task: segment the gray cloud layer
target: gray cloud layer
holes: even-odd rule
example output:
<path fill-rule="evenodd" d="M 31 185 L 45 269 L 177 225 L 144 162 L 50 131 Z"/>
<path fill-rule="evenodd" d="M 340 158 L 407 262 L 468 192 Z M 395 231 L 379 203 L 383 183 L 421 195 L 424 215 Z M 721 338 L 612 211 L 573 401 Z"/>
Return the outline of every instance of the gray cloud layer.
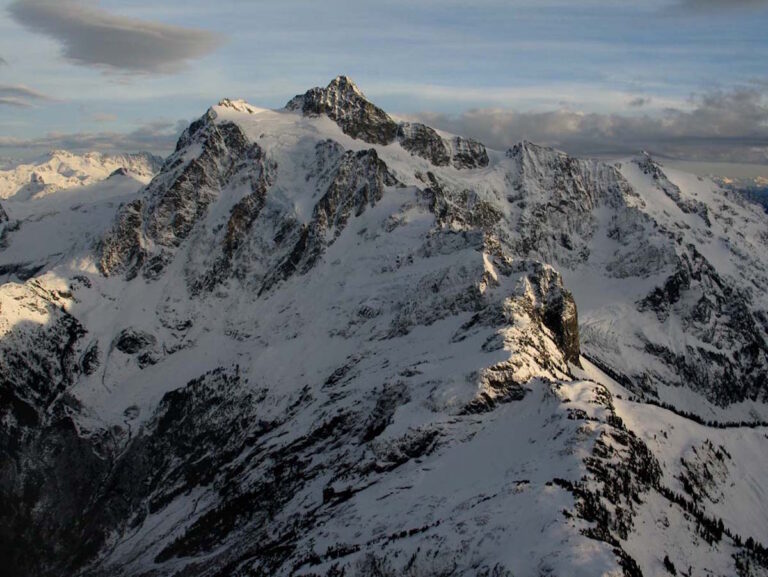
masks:
<path fill-rule="evenodd" d="M 695 16 L 711 17 L 715 15 L 719 16 L 740 13 L 768 8 L 768 0 L 678 0 L 678 2 L 665 11 L 671 14 L 684 17 Z"/>
<path fill-rule="evenodd" d="M 15 0 L 7 9 L 16 21 L 31 30 L 47 35 L 61 43 L 64 56 L 76 63 L 130 73 L 167 73 L 176 71 L 189 61 L 204 56 L 216 48 L 220 42 L 219 37 L 211 32 L 145 21 L 114 15 L 90 3 L 83 3 L 76 0 Z"/>
<path fill-rule="evenodd" d="M 167 153 L 173 149 L 180 134 L 187 125 L 186 121 L 171 122 L 165 121 L 156 121 L 140 127 L 128 133 L 110 132 L 62 134 L 50 134 L 44 137 L 31 139 L 22 139 L 11 137 L 0 137 L 0 149 L 4 149 L 22 153 L 26 155 L 39 153 L 54 149 L 64 149 L 76 152 L 94 151 L 111 152 L 123 152 L 146 151 L 162 154 Z"/>
<path fill-rule="evenodd" d="M 428 112 L 415 115 L 420 121 L 450 132 L 472 136 L 481 140 L 493 148 L 504 149 L 524 139 L 557 147 L 574 154 L 593 155 L 635 153 L 643 148 L 662 155 L 686 159 L 768 163 L 768 107 L 764 93 L 754 88 L 743 88 L 729 92 L 716 91 L 696 98 L 690 110 L 668 109 L 657 116 L 648 114 L 634 115 L 583 113 L 566 110 L 527 113 L 500 109 L 474 109 L 456 117 Z"/>
<path fill-rule="evenodd" d="M 21 85 L 0 85 L 0 105 L 13 106 L 13 107 L 28 108 L 33 107 L 35 101 L 48 101 L 52 99 L 46 95 L 37 91 Z"/>
<path fill-rule="evenodd" d="M 729 9 L 750 8 L 764 6 L 768 6 L 768 0 L 682 0 L 680 3 L 682 7 L 708 9 Z"/>

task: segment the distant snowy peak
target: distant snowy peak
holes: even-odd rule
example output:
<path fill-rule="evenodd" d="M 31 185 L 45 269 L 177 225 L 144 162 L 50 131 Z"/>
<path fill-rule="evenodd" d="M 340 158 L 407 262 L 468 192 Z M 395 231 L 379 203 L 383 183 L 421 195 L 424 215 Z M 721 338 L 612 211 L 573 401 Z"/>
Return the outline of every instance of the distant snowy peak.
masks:
<path fill-rule="evenodd" d="M 235 99 L 223 98 L 218 104 L 218 106 L 228 108 L 238 112 L 245 112 L 251 114 L 256 113 L 264 109 L 257 108 L 251 105 L 243 99 Z"/>
<path fill-rule="evenodd" d="M 89 185 L 105 180 L 116 170 L 124 169 L 127 174 L 142 182 L 148 182 L 162 165 L 162 159 L 149 153 L 143 152 L 132 154 L 105 154 L 97 152 L 78 154 L 63 150 L 54 150 L 37 162 L 22 164 L 8 170 L 0 171 L 0 198 L 4 199 L 25 200 L 30 198 L 44 196 L 62 190 Z"/>

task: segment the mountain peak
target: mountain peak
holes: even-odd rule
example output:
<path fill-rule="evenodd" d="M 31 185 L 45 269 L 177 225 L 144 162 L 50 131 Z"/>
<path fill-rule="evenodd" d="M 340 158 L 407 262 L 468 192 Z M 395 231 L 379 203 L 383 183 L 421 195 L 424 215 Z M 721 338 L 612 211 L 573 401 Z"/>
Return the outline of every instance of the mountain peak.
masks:
<path fill-rule="evenodd" d="M 62 149 L 52 149 L 44 157 L 49 160 L 54 159 L 59 159 L 63 158 L 68 159 L 72 158 L 76 155 L 68 150 Z"/>
<path fill-rule="evenodd" d="M 305 94 L 296 96 L 287 103 L 286 110 L 300 111 L 306 116 L 326 115 L 337 123 L 345 133 L 354 138 L 377 144 L 389 144 L 396 139 L 398 125 L 386 112 L 366 99 L 362 92 L 348 76 L 338 75 L 325 88 L 317 87 L 308 90 Z"/>
<path fill-rule="evenodd" d="M 505 155 L 509 158 L 540 157 L 567 157 L 568 155 L 561 151 L 551 147 L 537 144 L 527 140 L 522 140 L 507 150 Z"/>
<path fill-rule="evenodd" d="M 327 85 L 326 90 L 329 92 L 334 92 L 340 95 L 348 97 L 352 95 L 365 99 L 365 95 L 363 93 L 350 77 L 343 75 L 339 75 Z"/>
<path fill-rule="evenodd" d="M 242 99 L 235 99 L 225 98 L 218 102 L 218 107 L 228 108 L 240 112 L 245 112 L 251 114 L 253 114 L 261 110 L 253 106 L 246 101 Z"/>

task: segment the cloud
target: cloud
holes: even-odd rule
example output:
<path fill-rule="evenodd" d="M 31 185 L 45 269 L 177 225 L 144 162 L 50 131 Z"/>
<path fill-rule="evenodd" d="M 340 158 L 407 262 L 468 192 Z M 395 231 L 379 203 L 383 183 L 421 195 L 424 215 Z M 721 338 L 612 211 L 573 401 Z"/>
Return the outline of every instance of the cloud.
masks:
<path fill-rule="evenodd" d="M 76 0 L 15 0 L 8 8 L 10 14 L 18 22 L 30 30 L 47 35 L 61 43 L 64 56 L 77 64 L 129 73 L 171 73 L 177 71 L 190 61 L 202 57 L 214 50 L 220 43 L 220 37 L 208 31 L 175 26 L 115 15 L 98 7 L 93 1 L 87 3 Z"/>
<path fill-rule="evenodd" d="M 730 11 L 768 7 L 768 0 L 679 0 L 673 9 L 677 12 L 684 13 L 708 12 L 717 11 Z"/>
<path fill-rule="evenodd" d="M 163 121 L 151 122 L 127 133 L 113 132 L 83 133 L 50 133 L 44 137 L 28 139 L 0 136 L 0 149 L 9 149 L 27 154 L 32 154 L 55 149 L 64 149 L 76 152 L 94 151 L 111 152 L 124 152 L 147 151 L 160 154 L 168 153 L 173 149 L 180 134 L 189 123 L 181 120 L 177 122 Z"/>
<path fill-rule="evenodd" d="M 8 106 L 20 108 L 29 108 L 33 107 L 33 105 L 24 100 L 18 98 L 12 97 L 8 97 L 0 96 L 0 106 Z"/>
<path fill-rule="evenodd" d="M 92 121 L 100 123 L 114 122 L 118 120 L 118 116 L 113 114 L 105 113 L 94 113 L 89 117 Z"/>
<path fill-rule="evenodd" d="M 3 65 L 8 65 L 8 63 L 6 59 L 2 57 L 0 57 L 0 66 Z"/>
<path fill-rule="evenodd" d="M 0 96 L 6 96 L 24 98 L 35 100 L 51 100 L 51 98 L 40 92 L 23 85 L 0 85 Z"/>
<path fill-rule="evenodd" d="M 633 107 L 638 108 L 645 106 L 651 103 L 652 99 L 649 97 L 636 97 L 629 101 L 629 106 Z"/>
<path fill-rule="evenodd" d="M 34 107 L 34 102 L 43 101 L 52 101 L 52 98 L 40 92 L 22 85 L 4 85 L 0 84 L 0 105 L 28 108 Z"/>
<path fill-rule="evenodd" d="M 765 92 L 755 88 L 740 88 L 729 92 L 715 91 L 693 98 L 689 109 L 669 108 L 657 114 L 646 113 L 641 115 L 587 113 L 566 109 L 537 112 L 520 112 L 495 108 L 475 109 L 458 116 L 426 112 L 414 116 L 419 120 L 440 129 L 477 138 L 493 148 L 504 149 L 524 139 L 557 147 L 574 154 L 591 155 L 635 153 L 643 148 L 665 156 L 689 159 L 768 163 L 768 108 Z"/>

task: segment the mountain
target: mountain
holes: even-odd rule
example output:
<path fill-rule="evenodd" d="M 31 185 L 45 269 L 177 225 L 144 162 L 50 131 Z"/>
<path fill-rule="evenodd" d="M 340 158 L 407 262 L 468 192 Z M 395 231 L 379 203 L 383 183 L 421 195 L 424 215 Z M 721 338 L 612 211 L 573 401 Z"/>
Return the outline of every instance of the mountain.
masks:
<path fill-rule="evenodd" d="M 747 178 L 732 178 L 715 176 L 713 180 L 725 188 L 739 192 L 749 199 L 760 204 L 768 211 L 768 178 L 763 177 Z"/>
<path fill-rule="evenodd" d="M 111 224 L 118 206 L 123 202 L 135 198 L 137 193 L 151 178 L 145 173 L 139 173 L 122 168 L 118 168 L 103 179 L 92 183 L 60 190 L 53 194 L 39 193 L 31 197 L 20 192 L 0 202 L 0 282 L 11 280 L 26 280 L 53 268 L 58 264 L 70 264 L 73 257 L 90 253 Z M 90 180 L 101 174 L 97 171 L 84 178 Z"/>
<path fill-rule="evenodd" d="M 96 152 L 77 154 L 62 150 L 54 150 L 37 162 L 26 164 L 20 164 L 5 170 L 0 170 L 0 200 L 12 198 L 19 200 L 29 198 L 39 198 L 62 190 L 94 184 L 107 178 L 115 171 L 121 169 L 133 175 L 140 180 L 148 182 L 161 166 L 163 159 L 148 153 L 124 154 L 104 154 Z"/>
<path fill-rule="evenodd" d="M 344 76 L 272 110 L 224 99 L 189 126 L 152 181 L 139 190 L 89 195 L 87 188 L 60 206 L 81 216 L 74 228 L 91 236 L 69 244 L 41 238 L 36 271 L 6 269 L 7 282 L 0 286 L 0 556 L 9 575 L 230 576 L 234 575 L 419 576 L 768 575 L 768 507 L 762 489 L 768 476 L 766 429 L 768 217 L 761 209 L 710 181 L 666 168 L 646 154 L 612 164 L 579 159 L 525 141 L 504 152 L 415 123 L 397 123 Z M 0 263 L 20 260 L 6 256 L 29 223 L 7 233 Z"/>

